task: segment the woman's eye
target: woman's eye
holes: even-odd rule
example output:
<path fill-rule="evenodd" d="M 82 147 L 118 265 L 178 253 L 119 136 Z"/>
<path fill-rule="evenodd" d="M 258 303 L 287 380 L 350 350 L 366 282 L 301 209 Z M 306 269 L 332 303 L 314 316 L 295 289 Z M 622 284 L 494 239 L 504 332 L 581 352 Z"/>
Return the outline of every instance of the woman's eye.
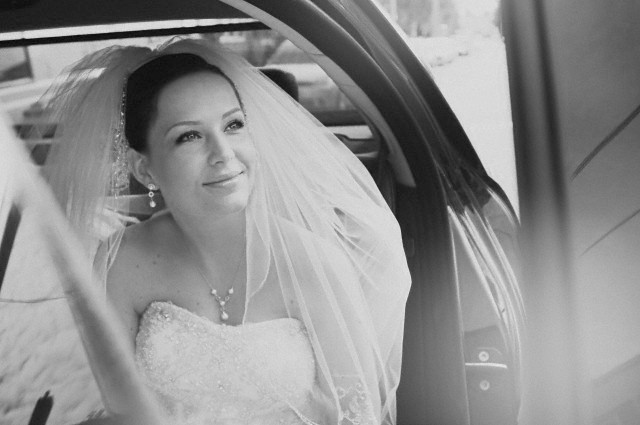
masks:
<path fill-rule="evenodd" d="M 187 132 L 182 134 L 176 139 L 176 143 L 179 144 L 187 142 L 189 142 L 197 140 L 201 138 L 201 134 L 196 131 L 189 131 Z"/>
<path fill-rule="evenodd" d="M 244 126 L 244 122 L 238 119 L 232 121 L 226 126 L 225 131 L 237 131 L 243 128 Z"/>

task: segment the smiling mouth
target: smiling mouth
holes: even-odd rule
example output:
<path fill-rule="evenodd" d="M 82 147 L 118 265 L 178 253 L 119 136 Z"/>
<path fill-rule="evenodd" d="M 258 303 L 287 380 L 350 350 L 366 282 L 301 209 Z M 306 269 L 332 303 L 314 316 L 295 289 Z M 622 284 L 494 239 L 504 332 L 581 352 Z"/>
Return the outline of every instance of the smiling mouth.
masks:
<path fill-rule="evenodd" d="M 230 182 L 244 174 L 244 171 L 241 171 L 241 172 L 231 175 L 224 176 L 217 180 L 209 182 L 202 184 L 205 186 L 211 186 L 222 185 L 228 182 Z"/>

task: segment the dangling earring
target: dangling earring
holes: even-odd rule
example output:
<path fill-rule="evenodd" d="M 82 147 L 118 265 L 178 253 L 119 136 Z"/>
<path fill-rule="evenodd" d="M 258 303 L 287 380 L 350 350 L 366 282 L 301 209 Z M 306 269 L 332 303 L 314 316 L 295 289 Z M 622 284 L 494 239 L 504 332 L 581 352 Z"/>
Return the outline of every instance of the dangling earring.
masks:
<path fill-rule="evenodd" d="M 151 183 L 147 185 L 149 190 L 148 194 L 149 200 L 149 205 L 151 208 L 155 208 L 157 204 L 156 203 L 154 199 L 155 194 L 154 191 L 158 189 L 157 188 L 154 183 Z"/>

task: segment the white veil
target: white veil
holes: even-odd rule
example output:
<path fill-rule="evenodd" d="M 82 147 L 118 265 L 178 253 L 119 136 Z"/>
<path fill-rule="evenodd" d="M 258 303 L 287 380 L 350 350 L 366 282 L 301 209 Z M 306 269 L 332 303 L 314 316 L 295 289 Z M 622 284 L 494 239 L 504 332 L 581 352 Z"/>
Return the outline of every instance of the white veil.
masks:
<path fill-rule="evenodd" d="M 72 225 L 84 243 L 88 258 L 96 264 L 102 281 L 118 249 L 118 236 L 125 225 L 124 216 L 132 211 L 122 179 L 114 179 L 122 169 L 122 153 L 116 142 L 122 135 L 121 111 L 123 86 L 127 76 L 140 65 L 159 55 L 184 52 L 196 54 L 217 67 L 233 81 L 246 113 L 248 126 L 258 153 L 258 163 L 254 187 L 246 210 L 247 238 L 247 285 L 244 321 L 251 322 L 260 305 L 270 300 L 266 293 L 276 291 L 285 299 L 295 299 L 287 314 L 303 321 L 315 355 L 317 381 L 311 403 L 300 406 L 290 403 L 291 408 L 307 423 L 362 424 L 395 423 L 395 391 L 399 382 L 405 304 L 410 284 L 410 278 L 397 221 L 364 166 L 340 141 L 278 87 L 238 56 L 202 41 L 180 40 L 154 51 L 135 47 L 116 47 L 103 50 L 84 59 L 68 70 L 68 76 L 49 92 L 51 119 L 58 127 L 44 172 Z"/>

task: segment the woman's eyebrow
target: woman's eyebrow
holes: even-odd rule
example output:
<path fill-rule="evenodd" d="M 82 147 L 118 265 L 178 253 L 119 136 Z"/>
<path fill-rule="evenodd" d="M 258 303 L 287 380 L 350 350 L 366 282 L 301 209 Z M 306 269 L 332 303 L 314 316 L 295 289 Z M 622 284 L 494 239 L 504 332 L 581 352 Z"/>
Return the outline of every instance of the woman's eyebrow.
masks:
<path fill-rule="evenodd" d="M 224 119 L 233 114 L 239 111 L 242 112 L 241 108 L 240 107 L 236 107 L 228 111 L 222 115 L 222 119 Z"/>
<path fill-rule="evenodd" d="M 189 120 L 185 121 L 180 121 L 175 123 L 168 128 L 165 133 L 165 137 L 173 128 L 180 126 L 187 125 L 199 125 L 201 121 L 196 121 Z M 241 108 L 240 107 L 236 107 L 226 112 L 222 115 L 222 119 L 226 119 L 229 116 L 237 112 L 242 112 Z"/>
<path fill-rule="evenodd" d="M 201 123 L 198 121 L 181 121 L 176 123 L 175 123 L 168 128 L 165 133 L 165 137 L 173 128 L 180 126 L 187 125 L 197 125 Z"/>

